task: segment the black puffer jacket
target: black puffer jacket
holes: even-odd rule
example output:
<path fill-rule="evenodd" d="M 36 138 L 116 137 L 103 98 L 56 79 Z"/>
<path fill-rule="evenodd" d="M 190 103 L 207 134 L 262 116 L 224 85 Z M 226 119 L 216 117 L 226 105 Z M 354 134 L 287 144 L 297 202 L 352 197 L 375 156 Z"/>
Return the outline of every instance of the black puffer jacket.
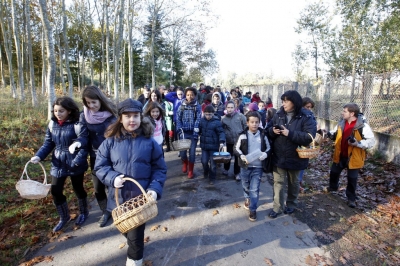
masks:
<path fill-rule="evenodd" d="M 219 149 L 219 144 L 221 143 L 225 143 L 225 134 L 220 119 L 214 115 L 210 120 L 207 120 L 207 119 L 203 117 L 200 121 L 199 129 L 200 139 L 200 146 L 202 150 L 213 151 L 218 151 Z"/>
<path fill-rule="evenodd" d="M 299 158 L 296 148 L 299 146 L 307 146 L 313 141 L 308 134 L 309 132 L 314 138 L 316 134 L 316 122 L 312 113 L 302 107 L 300 113 L 294 115 L 291 121 L 287 121 L 286 113 L 281 106 L 281 108 L 274 116 L 267 126 L 266 131 L 273 144 L 273 161 L 276 166 L 280 168 L 294 170 L 303 170 L 307 168 L 308 163 L 308 159 Z M 273 131 L 273 125 L 285 126 L 289 130 L 289 134 L 287 137 L 283 135 L 276 135 Z"/>

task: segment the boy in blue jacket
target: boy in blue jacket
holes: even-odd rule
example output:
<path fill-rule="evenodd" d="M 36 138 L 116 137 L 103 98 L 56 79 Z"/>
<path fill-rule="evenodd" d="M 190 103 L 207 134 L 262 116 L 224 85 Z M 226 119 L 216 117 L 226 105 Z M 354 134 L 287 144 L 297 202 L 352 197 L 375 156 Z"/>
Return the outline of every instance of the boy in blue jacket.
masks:
<path fill-rule="evenodd" d="M 224 146 L 225 140 L 225 134 L 220 119 L 216 116 L 214 114 L 215 111 L 213 106 L 209 105 L 205 107 L 204 113 L 204 117 L 201 119 L 199 127 L 200 142 L 200 146 L 202 150 L 202 154 L 201 161 L 203 166 L 204 174 L 205 178 L 209 177 L 209 183 L 213 186 L 216 176 L 216 164 L 212 158 L 214 152 L 216 152 Z"/>

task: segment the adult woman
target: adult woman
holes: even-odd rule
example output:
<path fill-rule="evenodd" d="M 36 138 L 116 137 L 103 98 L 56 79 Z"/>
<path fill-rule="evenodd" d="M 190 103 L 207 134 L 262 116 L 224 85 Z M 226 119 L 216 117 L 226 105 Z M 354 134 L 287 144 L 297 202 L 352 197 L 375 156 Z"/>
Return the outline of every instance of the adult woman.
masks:
<path fill-rule="evenodd" d="M 298 179 L 300 171 L 306 168 L 308 164 L 308 159 L 304 159 L 299 157 L 296 151 L 297 146 L 306 146 L 310 144 L 312 140 L 309 134 L 315 137 L 316 131 L 316 125 L 312 113 L 308 110 L 302 107 L 302 98 L 298 92 L 293 90 L 288 90 L 281 96 L 282 106 L 280 109 L 269 122 L 266 129 L 273 142 L 273 160 L 274 166 L 273 170 L 274 180 L 274 195 L 273 210 L 269 213 L 269 217 L 276 218 L 282 211 L 286 214 L 290 214 L 294 212 L 297 205 L 297 201 L 299 190 L 299 181 Z M 285 208 L 285 184 L 288 183 L 288 188 Z"/>

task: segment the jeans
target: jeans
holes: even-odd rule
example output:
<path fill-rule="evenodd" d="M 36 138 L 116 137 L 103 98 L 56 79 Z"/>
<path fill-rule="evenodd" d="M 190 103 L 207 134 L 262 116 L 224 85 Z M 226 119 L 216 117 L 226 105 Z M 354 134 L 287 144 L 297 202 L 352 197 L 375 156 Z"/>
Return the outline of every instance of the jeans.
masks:
<path fill-rule="evenodd" d="M 339 186 L 339 180 L 342 170 L 348 167 L 348 158 L 342 157 L 341 156 L 339 163 L 333 163 L 331 167 L 330 174 L 330 185 L 329 185 L 332 190 L 338 190 Z M 359 169 L 347 169 L 347 181 L 348 181 L 346 189 L 346 194 L 347 198 L 351 201 L 355 201 L 356 199 L 357 178 L 358 178 Z"/>
<path fill-rule="evenodd" d="M 195 161 L 195 155 L 197 143 L 197 139 L 194 139 L 193 136 L 193 132 L 186 132 L 185 130 L 184 135 L 184 139 L 191 139 L 191 145 L 189 151 L 189 161 L 190 163 L 194 163 Z M 180 158 L 183 160 L 187 160 L 187 150 L 183 150 L 185 151 L 180 151 Z M 180 134 L 179 139 L 183 139 L 181 135 Z"/>
<path fill-rule="evenodd" d="M 259 189 L 262 175 L 263 171 L 262 168 L 248 167 L 247 169 L 243 168 L 242 167 L 240 173 L 242 186 L 245 198 L 250 200 L 249 210 L 252 211 L 256 211 L 259 197 Z"/>
<path fill-rule="evenodd" d="M 299 183 L 301 183 L 303 179 L 304 171 L 306 170 L 301 170 L 299 174 L 298 180 L 299 178 Z"/>
<path fill-rule="evenodd" d="M 57 178 L 52 176 L 51 193 L 53 197 L 53 201 L 55 205 L 60 205 L 66 202 L 66 198 L 63 192 L 65 182 L 68 176 L 64 176 L 66 177 L 61 177 Z M 78 199 L 84 199 L 88 196 L 84 188 L 83 184 L 84 174 L 80 174 L 82 175 L 71 176 L 71 181 L 74 192 L 76 195 Z"/>
<path fill-rule="evenodd" d="M 301 170 L 293 170 L 280 168 L 275 166 L 273 172 L 274 179 L 273 194 L 273 209 L 276 213 L 280 213 L 284 210 L 285 202 L 285 186 L 287 182 L 288 187 L 287 191 L 286 206 L 289 208 L 293 208 L 297 207 L 298 202 L 299 186 L 299 182 L 298 177 Z"/>
<path fill-rule="evenodd" d="M 203 169 L 205 176 L 205 178 L 208 177 L 206 174 L 210 175 L 209 176 L 210 181 L 211 180 L 215 180 L 216 178 L 216 164 L 214 160 L 212 158 L 214 152 L 218 152 L 216 151 L 210 151 L 202 150 L 201 160 L 202 166 L 203 164 Z M 210 161 L 210 166 L 209 164 Z"/>
<path fill-rule="evenodd" d="M 128 258 L 134 260 L 140 260 L 143 258 L 144 248 L 144 238 L 145 224 L 143 224 L 138 227 L 129 231 L 125 234 L 124 234 L 127 239 L 128 246 L 127 255 Z"/>
<path fill-rule="evenodd" d="M 107 195 L 105 190 L 105 186 L 97 177 L 95 172 L 93 171 L 95 163 L 96 157 L 92 157 L 91 155 L 90 159 L 90 163 L 92 171 L 92 180 L 95 192 L 95 196 L 98 203 L 99 202 L 103 200 L 107 200 Z"/>
<path fill-rule="evenodd" d="M 238 164 L 238 157 L 233 154 L 233 152 L 234 144 L 226 144 L 227 148 L 227 152 L 229 152 L 234 159 L 234 175 L 236 175 L 240 173 L 240 168 Z M 229 161 L 228 163 L 224 163 L 224 170 L 228 171 L 230 167 L 231 162 Z"/>

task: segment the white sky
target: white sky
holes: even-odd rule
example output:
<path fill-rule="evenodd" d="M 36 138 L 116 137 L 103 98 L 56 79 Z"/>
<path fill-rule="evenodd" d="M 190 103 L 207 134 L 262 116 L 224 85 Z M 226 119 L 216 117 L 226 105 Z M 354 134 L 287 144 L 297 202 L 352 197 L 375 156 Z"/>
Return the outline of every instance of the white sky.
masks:
<path fill-rule="evenodd" d="M 218 25 L 207 34 L 206 41 L 208 48 L 212 48 L 217 54 L 217 58 L 220 68 L 220 72 L 224 77 L 227 72 L 235 72 L 238 74 L 242 74 L 250 72 L 261 73 L 273 73 L 274 78 L 293 77 L 292 62 L 291 54 L 299 40 L 300 36 L 294 32 L 296 21 L 299 17 L 300 11 L 311 1 L 305 0 L 214 0 L 212 5 L 214 11 L 220 18 Z"/>

